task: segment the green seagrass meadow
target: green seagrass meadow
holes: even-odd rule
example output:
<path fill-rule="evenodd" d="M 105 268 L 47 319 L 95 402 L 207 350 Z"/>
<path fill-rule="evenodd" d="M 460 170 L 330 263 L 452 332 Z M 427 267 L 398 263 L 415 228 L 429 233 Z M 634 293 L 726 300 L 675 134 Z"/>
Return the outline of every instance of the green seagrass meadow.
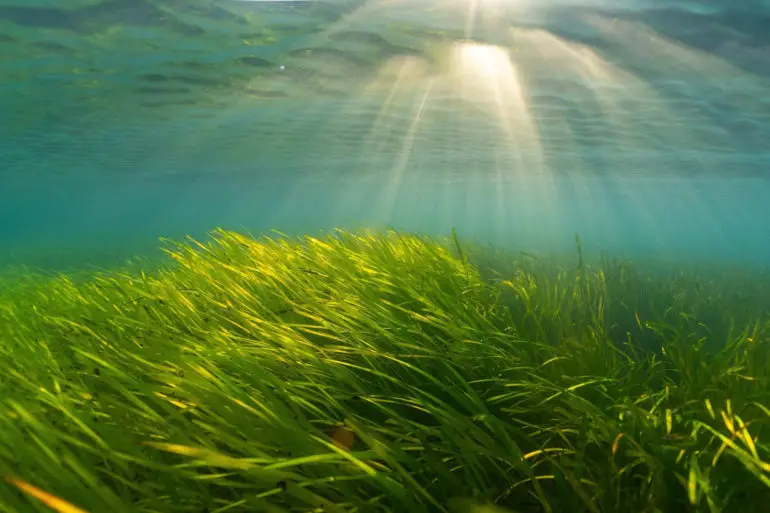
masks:
<path fill-rule="evenodd" d="M 333 232 L 323 237 L 248 236 L 219 229 L 207 241 L 164 242 L 169 259 L 105 271 L 56 275 L 7 271 L 0 280 L 0 511 L 9 513 L 238 512 L 551 513 L 766 512 L 770 500 L 770 275 L 756 270 L 705 269 L 690 271 L 618 260 L 584 260 L 579 239 L 573 260 L 563 262 L 468 244 L 391 231 L 376 233 Z"/>

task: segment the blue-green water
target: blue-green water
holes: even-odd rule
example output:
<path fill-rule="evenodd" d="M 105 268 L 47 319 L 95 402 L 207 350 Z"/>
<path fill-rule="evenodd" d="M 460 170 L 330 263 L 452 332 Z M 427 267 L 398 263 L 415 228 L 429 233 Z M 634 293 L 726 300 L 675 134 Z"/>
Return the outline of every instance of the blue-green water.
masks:
<path fill-rule="evenodd" d="M 770 263 L 770 6 L 758 1 L 401 0 L 277 2 L 214 0 L 0 0 L 0 260 L 10 264 L 96 263 L 150 251 L 161 237 L 199 236 L 216 227 L 257 232 L 274 229 L 290 233 L 313 233 L 335 227 L 394 227 L 445 235 L 454 226 L 462 237 L 544 253 L 571 249 L 577 231 L 588 251 L 647 258 L 763 264 Z"/>

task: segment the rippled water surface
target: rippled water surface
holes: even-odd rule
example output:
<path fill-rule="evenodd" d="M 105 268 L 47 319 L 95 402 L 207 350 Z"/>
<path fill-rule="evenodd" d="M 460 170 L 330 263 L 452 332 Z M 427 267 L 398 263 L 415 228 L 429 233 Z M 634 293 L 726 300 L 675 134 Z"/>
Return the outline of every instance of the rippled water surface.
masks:
<path fill-rule="evenodd" d="M 578 231 L 590 249 L 624 254 L 727 258 L 766 263 L 770 253 L 768 144 L 770 129 L 770 7 L 763 1 L 498 0 L 240 1 L 221 0 L 0 0 L 0 247 L 3 259 L 30 262 L 46 254 L 130 254 L 155 246 L 158 237 L 203 233 L 215 227 L 311 232 L 336 226 L 392 226 L 444 234 L 452 227 L 480 241 L 546 250 L 568 248 Z"/>

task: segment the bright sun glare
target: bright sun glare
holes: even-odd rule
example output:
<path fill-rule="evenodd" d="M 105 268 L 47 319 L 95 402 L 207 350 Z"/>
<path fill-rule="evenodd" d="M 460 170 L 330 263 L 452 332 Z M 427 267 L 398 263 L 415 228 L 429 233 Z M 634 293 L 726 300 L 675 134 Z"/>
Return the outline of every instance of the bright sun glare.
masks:
<path fill-rule="evenodd" d="M 460 59 L 463 66 L 468 70 L 479 75 L 482 79 L 491 80 L 497 79 L 502 75 L 510 68 L 510 59 L 508 53 L 501 48 L 496 46 L 472 43 L 460 43 L 458 46 Z"/>
<path fill-rule="evenodd" d="M 763 95 L 759 83 L 721 58 L 670 39 L 641 23 L 609 18 L 599 14 L 584 14 L 578 21 L 612 44 L 614 55 L 633 66 L 621 66 L 594 47 L 547 30 L 539 23 L 542 6 L 569 5 L 609 5 L 611 0 L 369 0 L 318 36 L 320 42 L 329 40 L 334 34 L 374 26 L 385 34 L 391 20 L 417 26 L 424 19 L 432 32 L 446 30 L 463 38 L 453 42 L 441 37 L 421 39 L 408 31 L 391 36 L 398 44 L 418 46 L 426 51 L 392 57 L 351 96 L 339 116 L 328 119 L 330 125 L 348 115 L 356 116 L 374 106 L 377 110 L 361 145 L 362 165 L 369 165 L 375 155 L 383 155 L 390 166 L 390 186 L 382 192 L 383 208 L 389 208 L 405 183 L 427 162 L 446 171 L 447 183 L 457 175 L 456 169 L 492 171 L 497 179 L 501 205 L 511 196 L 505 187 L 518 187 L 527 180 L 541 192 L 542 204 L 558 204 L 553 169 L 567 169 L 575 187 L 588 190 L 585 177 L 595 163 L 582 150 L 588 137 L 641 155 L 645 147 L 677 141 L 686 146 L 697 146 L 697 133 L 684 125 L 676 104 L 638 74 L 636 70 L 670 71 L 718 88 L 713 76 L 741 77 L 748 85 L 755 84 L 756 97 Z M 341 76 L 347 68 L 331 59 L 317 61 L 327 72 L 337 65 Z"/>

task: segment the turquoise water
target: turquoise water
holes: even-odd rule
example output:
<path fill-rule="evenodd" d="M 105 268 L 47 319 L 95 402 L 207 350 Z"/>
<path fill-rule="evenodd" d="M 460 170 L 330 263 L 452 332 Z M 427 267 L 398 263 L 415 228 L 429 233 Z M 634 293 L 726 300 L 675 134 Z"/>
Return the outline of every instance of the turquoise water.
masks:
<path fill-rule="evenodd" d="M 394 227 L 446 236 L 454 226 L 461 236 L 486 243 L 543 252 L 571 250 L 577 231 L 587 250 L 631 257 L 764 265 L 770 262 L 770 150 L 770 7 L 760 1 L 646 1 L 402 0 L 274 2 L 215 0 L 0 0 L 0 262 L 55 266 L 113 262 L 155 248 L 159 237 L 201 236 L 216 227 L 255 232 L 315 233 L 335 227 Z"/>

